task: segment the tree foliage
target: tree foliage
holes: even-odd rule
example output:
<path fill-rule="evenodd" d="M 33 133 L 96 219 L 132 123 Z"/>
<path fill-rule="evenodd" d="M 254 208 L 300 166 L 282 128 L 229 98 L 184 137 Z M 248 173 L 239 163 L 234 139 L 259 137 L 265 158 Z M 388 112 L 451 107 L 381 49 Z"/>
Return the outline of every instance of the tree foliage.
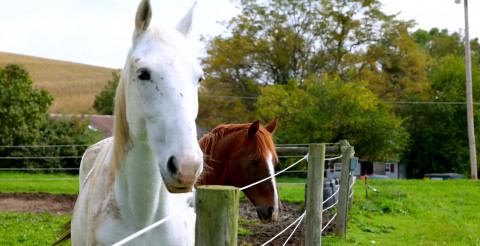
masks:
<path fill-rule="evenodd" d="M 468 145 L 466 145 L 466 109 L 461 105 L 435 104 L 431 105 L 409 104 L 391 106 L 382 102 L 408 101 L 449 102 L 465 102 L 464 43 L 462 35 L 438 28 L 410 32 L 415 25 L 414 21 L 404 21 L 382 13 L 379 0 L 289 0 L 267 1 L 240 0 L 241 14 L 227 23 L 230 32 L 207 40 L 207 57 L 202 61 L 208 76 L 200 106 L 199 122 L 216 124 L 251 121 L 255 111 L 265 121 L 278 114 L 281 118 L 277 135 L 279 142 L 332 142 L 345 137 L 355 144 L 358 156 L 367 156 L 373 160 L 384 160 L 401 155 L 400 163 L 408 165 L 409 176 L 421 177 L 425 172 L 438 171 L 451 171 L 468 173 Z M 480 46 L 478 39 L 470 40 L 472 52 L 473 88 L 474 99 L 479 97 Z M 365 112 L 365 105 L 375 105 Z M 322 125 L 322 131 L 316 129 Z"/>
<path fill-rule="evenodd" d="M 34 89 L 32 79 L 24 69 L 17 65 L 7 65 L 4 69 L 0 68 L 0 145 L 19 145 L 32 142 L 41 136 L 40 128 L 47 116 L 48 118 L 47 110 L 53 101 L 53 97 L 45 90 Z"/>
<path fill-rule="evenodd" d="M 211 122 L 210 119 L 222 119 L 219 123 L 227 123 L 251 121 L 253 111 L 257 110 L 263 117 L 267 111 L 270 117 L 271 112 L 276 112 L 281 115 L 289 115 L 289 110 L 297 109 L 295 117 L 283 117 L 290 130 L 282 133 L 289 137 L 291 142 L 320 141 L 333 141 L 348 137 L 367 141 L 367 135 L 353 136 L 369 132 L 376 141 L 369 150 L 367 146 L 359 147 L 366 151 L 360 155 L 382 158 L 394 149 L 400 150 L 405 141 L 401 138 L 379 140 L 382 133 L 376 133 L 372 127 L 380 127 L 385 133 L 402 132 L 397 135 L 405 136 L 395 115 L 387 110 L 390 108 L 383 104 L 374 107 L 368 114 L 364 112 L 365 119 L 354 119 L 348 118 L 353 114 L 336 101 L 354 97 L 357 104 L 366 104 L 357 101 L 372 97 L 393 100 L 401 99 L 405 93 L 419 93 L 425 88 L 428 63 L 427 55 L 419 50 L 407 30 L 415 23 L 396 20 L 394 16 L 388 16 L 381 11 L 381 4 L 378 0 L 323 1 L 295 0 L 263 1 L 241 0 L 241 14 L 228 23 L 230 34 L 211 38 L 207 43 L 207 57 L 202 61 L 208 76 L 203 95 L 210 96 L 203 99 L 207 106 L 200 109 L 199 122 Z M 323 77 L 331 86 L 315 99 L 313 91 L 302 89 L 305 82 L 305 88 L 312 88 L 313 81 L 319 80 Z M 331 119 L 330 125 L 310 136 L 310 130 L 313 124 L 317 125 L 319 116 L 322 120 Z M 333 103 L 330 107 L 302 116 L 302 109 L 314 110 L 318 102 Z M 242 97 L 234 100 L 216 99 L 217 95 Z M 287 102 L 292 104 L 290 106 L 271 108 Z M 295 99 L 287 100 L 289 93 L 295 94 Z M 334 84 L 338 84 L 343 89 L 334 90 Z M 351 94 L 345 98 L 346 90 Z M 355 89 L 359 90 L 356 94 L 351 92 Z M 360 126 L 367 130 L 362 132 Z M 371 81 L 368 84 L 361 81 Z M 386 118 L 392 122 L 385 122 Z"/>
<path fill-rule="evenodd" d="M 422 178 L 424 173 L 441 172 L 454 172 L 470 175 L 469 146 L 467 128 L 467 115 L 466 104 L 430 104 L 428 105 L 405 105 L 400 113 L 406 118 L 404 124 L 411 136 L 409 146 L 403 153 L 402 162 L 407 165 L 407 171 L 410 177 Z M 429 73 L 431 84 L 429 101 L 436 102 L 465 102 L 466 95 L 465 84 L 465 63 L 463 57 L 451 54 L 443 56 Z M 480 66 L 474 62 L 472 72 L 473 94 L 474 98 L 480 98 Z M 474 117 L 477 128 L 480 121 L 480 110 L 474 109 Z M 416 97 L 410 100 L 415 101 Z"/>
<path fill-rule="evenodd" d="M 89 145 L 99 140 L 103 137 L 99 132 L 94 132 L 88 128 L 88 121 L 74 117 L 59 119 L 50 119 L 47 110 L 53 99 L 46 90 L 33 89 L 33 81 L 26 70 L 17 65 L 7 65 L 4 69 L 0 69 L 0 105 L 0 156 L 20 159 L 10 159 L 0 160 L 0 167 L 15 167 L 19 168 L 30 167 L 78 167 L 80 163 L 80 157 L 87 147 L 81 145 Z M 47 145 L 76 145 L 72 146 L 52 147 Z"/>
<path fill-rule="evenodd" d="M 115 91 L 120 79 L 121 74 L 121 70 L 114 70 L 112 73 L 112 79 L 107 82 L 107 84 L 101 92 L 97 95 L 96 94 L 94 104 L 93 106 L 100 114 L 105 115 L 113 115 L 114 105 Z"/>
<path fill-rule="evenodd" d="M 389 112 L 390 106 L 381 102 L 367 87 L 366 82 L 345 82 L 337 78 L 331 79 L 326 77 L 322 79 L 311 78 L 306 80 L 301 85 L 295 80 L 290 80 L 288 84 L 270 86 L 262 89 L 262 96 L 256 104 L 259 116 L 266 121 L 279 114 L 280 123 L 276 132 L 276 137 L 279 143 L 301 143 L 324 142 L 330 143 L 345 139 L 355 146 L 357 155 L 364 158 L 390 160 L 398 160 L 398 156 L 391 153 L 402 153 L 409 136 L 401 126 L 402 121 L 396 118 Z"/>
<path fill-rule="evenodd" d="M 384 29 L 383 36 L 379 38 L 379 42 L 374 43 L 367 48 L 358 71 L 358 77 L 364 80 L 368 80 L 370 84 L 369 88 L 383 100 L 392 101 L 402 101 L 414 94 L 419 98 L 426 98 L 425 92 L 429 89 L 428 72 L 432 64 L 430 56 L 427 53 L 420 49 L 408 32 L 408 29 L 413 26 L 411 22 L 392 21 Z"/>

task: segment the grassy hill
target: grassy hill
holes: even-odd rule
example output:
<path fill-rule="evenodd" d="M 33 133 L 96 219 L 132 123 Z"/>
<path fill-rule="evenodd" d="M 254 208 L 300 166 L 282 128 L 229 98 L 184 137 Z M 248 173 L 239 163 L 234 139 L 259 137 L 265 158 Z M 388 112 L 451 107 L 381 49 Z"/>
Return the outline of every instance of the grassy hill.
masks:
<path fill-rule="evenodd" d="M 8 64 L 18 64 L 24 67 L 35 81 L 35 87 L 48 90 L 54 96 L 55 100 L 49 109 L 49 113 L 72 114 L 95 114 L 96 112 L 93 108 L 95 97 L 107 83 L 108 80 L 112 78 L 112 74 L 113 69 L 87 65 L 69 62 L 59 61 L 34 57 L 7 53 L 0 52 L 0 67 L 4 68 Z"/>

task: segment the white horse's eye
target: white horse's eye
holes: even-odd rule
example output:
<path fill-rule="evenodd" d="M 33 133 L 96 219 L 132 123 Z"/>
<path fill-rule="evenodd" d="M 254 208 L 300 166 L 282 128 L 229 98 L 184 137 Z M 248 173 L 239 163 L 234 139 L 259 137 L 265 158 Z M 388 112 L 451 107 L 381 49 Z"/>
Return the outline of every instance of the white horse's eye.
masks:
<path fill-rule="evenodd" d="M 202 76 L 198 79 L 198 83 L 200 83 L 206 79 L 204 78 L 206 77 Z"/>
<path fill-rule="evenodd" d="M 146 81 L 150 80 L 150 73 L 149 71 L 144 69 L 139 69 L 137 73 L 137 77 L 141 80 Z"/>

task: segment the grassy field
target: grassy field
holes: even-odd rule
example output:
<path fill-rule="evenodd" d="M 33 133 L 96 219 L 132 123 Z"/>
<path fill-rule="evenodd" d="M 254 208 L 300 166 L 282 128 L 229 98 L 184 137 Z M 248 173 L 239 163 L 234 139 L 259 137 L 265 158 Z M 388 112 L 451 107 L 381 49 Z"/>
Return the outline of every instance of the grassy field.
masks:
<path fill-rule="evenodd" d="M 93 103 L 96 95 L 103 89 L 109 79 L 112 79 L 112 74 L 113 69 L 74 63 L 40 58 L 0 52 L 0 67 L 4 68 L 8 64 L 18 64 L 24 67 L 35 81 L 35 87 L 48 90 L 54 96 L 55 100 L 49 109 L 49 113 L 72 114 L 95 114 L 93 107 Z"/>
<path fill-rule="evenodd" d="M 361 180 L 355 184 L 355 198 L 353 207 L 349 213 L 349 219 L 346 239 L 340 241 L 336 238 L 328 237 L 323 240 L 324 245 L 370 245 L 374 244 L 383 245 L 480 245 L 480 182 L 468 180 L 449 181 L 417 180 L 369 180 L 369 184 L 378 190 L 376 194 L 369 189 L 369 198 L 365 199 L 365 187 Z"/>
<path fill-rule="evenodd" d="M 62 174 L 39 174 L 15 172 L 0 172 L 0 192 L 5 193 L 21 192 L 30 193 L 37 193 L 39 192 L 61 194 L 78 194 L 79 184 L 78 179 L 78 175 Z"/>
<path fill-rule="evenodd" d="M 479 210 L 480 198 L 480 182 L 467 180 L 450 181 L 402 180 L 369 180 L 369 184 L 377 189 L 379 194 L 369 190 L 369 198 L 365 199 L 365 188 L 363 180 L 358 180 L 355 185 L 354 204 L 349 213 L 349 219 L 346 239 L 325 236 L 322 240 L 323 245 L 470 245 L 480 245 L 480 214 Z M 11 213 L 0 213 L 0 236 L 0 245 L 43 245 L 57 233 L 60 225 L 70 218 L 62 215 Z M 77 175 L 56 175 L 50 174 L 38 175 L 0 172 L 0 192 L 43 192 L 76 194 L 78 187 Z M 279 190 L 281 201 L 304 202 L 304 185 L 298 185 L 286 186 L 281 184 Z M 289 179 L 280 179 L 279 183 L 284 181 L 293 182 Z M 7 179 L 16 179 L 25 179 L 20 182 Z M 52 180 L 57 178 L 73 180 Z M 33 181 L 29 179 L 43 179 L 40 181 Z M 295 183 L 305 182 L 304 178 Z"/>
<path fill-rule="evenodd" d="M 11 246 L 24 245 L 52 245 L 52 244 L 60 230 L 61 226 L 71 219 L 69 215 L 52 215 L 48 213 L 36 214 L 30 213 L 0 212 L 0 245 L 7 245 Z"/>

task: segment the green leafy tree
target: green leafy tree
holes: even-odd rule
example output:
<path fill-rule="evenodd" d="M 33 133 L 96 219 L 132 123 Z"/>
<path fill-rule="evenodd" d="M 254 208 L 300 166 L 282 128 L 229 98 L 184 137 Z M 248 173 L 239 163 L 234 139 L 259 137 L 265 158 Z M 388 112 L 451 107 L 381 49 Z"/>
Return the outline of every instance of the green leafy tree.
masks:
<path fill-rule="evenodd" d="M 107 84 L 101 92 L 97 95 L 96 95 L 93 107 L 101 114 L 106 115 L 113 115 L 115 91 L 119 82 L 121 74 L 121 70 L 116 70 L 112 72 L 112 74 L 113 78 L 107 82 Z"/>
<path fill-rule="evenodd" d="M 310 77 L 323 77 L 327 75 L 340 78 L 345 81 L 369 81 L 369 89 L 384 100 L 402 100 L 409 94 L 422 94 L 428 86 L 427 75 L 430 66 L 428 54 L 419 49 L 407 29 L 414 27 L 414 22 L 397 20 L 395 16 L 386 15 L 381 10 L 381 3 L 377 0 L 333 0 L 312 1 L 296 0 L 262 1 L 240 0 L 242 13 L 228 22 L 229 33 L 211 38 L 207 42 L 207 57 L 202 61 L 208 78 L 205 84 L 207 91 L 202 95 L 210 97 L 223 96 L 249 98 L 230 103 L 226 100 L 204 99 L 210 105 L 215 105 L 219 107 L 207 107 L 202 110 L 199 119 L 204 121 L 213 115 L 228 115 L 224 118 L 237 122 L 243 120 L 250 120 L 252 111 L 256 110 L 254 98 L 259 96 L 262 87 L 279 84 L 286 84 L 293 78 L 300 84 Z M 233 106 L 236 113 L 231 115 Z"/>
<path fill-rule="evenodd" d="M 437 104 L 419 105 L 404 105 L 401 113 L 405 118 L 404 126 L 411 135 L 409 146 L 403 153 L 402 162 L 407 165 L 407 172 L 409 177 L 422 178 L 425 173 L 440 172 L 454 172 L 469 175 L 470 169 L 467 124 L 467 112 L 465 104 Z M 465 102 L 465 63 L 462 57 L 451 54 L 442 57 L 430 72 L 429 77 L 431 81 L 430 96 L 429 101 L 438 102 Z M 474 98 L 480 98 L 480 66 L 474 64 L 472 68 L 473 94 Z M 474 115 L 477 129 L 480 122 L 480 111 L 475 108 Z M 411 98 L 415 102 L 417 98 Z"/>
<path fill-rule="evenodd" d="M 443 57 L 447 55 L 458 55 L 462 56 L 464 52 L 464 46 L 463 41 L 458 33 L 450 34 L 447 29 L 440 30 L 437 28 L 433 28 L 428 32 L 422 29 L 416 30 L 413 34 L 415 41 L 419 46 L 422 49 L 431 55 L 435 58 Z"/>
<path fill-rule="evenodd" d="M 391 22 L 387 23 L 382 37 L 380 37 L 378 42 L 367 47 L 363 57 L 360 62 L 358 74 L 354 77 L 369 81 L 369 88 L 379 97 L 383 100 L 392 101 L 401 101 L 405 100 L 412 95 L 425 99 L 427 96 L 426 92 L 429 90 L 428 71 L 432 65 L 431 57 L 424 51 L 420 49 L 412 36 L 408 33 L 408 29 L 413 27 L 413 22 L 404 22 L 392 20 Z"/>
<path fill-rule="evenodd" d="M 258 114 L 265 123 L 276 115 L 280 115 L 276 136 L 278 143 L 337 142 L 346 138 L 356 148 L 356 155 L 374 160 L 390 160 L 399 158 L 395 153 L 401 153 L 407 143 L 408 135 L 401 126 L 402 121 L 389 112 L 389 105 L 381 103 L 378 98 L 367 88 L 366 82 L 344 82 L 337 78 L 331 79 L 326 77 L 322 79 L 307 79 L 301 85 L 295 80 L 290 80 L 288 84 L 266 87 L 262 89 L 262 95 L 256 104 Z"/>
<path fill-rule="evenodd" d="M 0 167 L 79 167 L 80 158 L 87 146 L 80 145 L 89 145 L 99 140 L 103 137 L 100 133 L 88 129 L 88 121 L 73 117 L 58 119 L 50 119 L 47 109 L 54 99 L 46 90 L 33 89 L 33 81 L 26 70 L 17 65 L 7 65 L 4 69 L 0 69 L 0 157 L 30 157 L 30 159 L 14 159 L 0 160 Z M 45 145 L 76 145 L 74 146 L 53 148 Z M 54 158 L 35 158 L 48 156 Z M 70 158 L 59 158 L 65 156 Z"/>
<path fill-rule="evenodd" d="M 47 110 L 53 101 L 53 97 L 45 90 L 41 90 L 33 88 L 33 80 L 24 69 L 17 65 L 7 65 L 4 69 L 0 68 L 0 145 L 22 145 L 32 143 L 42 135 L 40 129 L 45 119 L 48 117 Z"/>
<path fill-rule="evenodd" d="M 221 82 L 228 83 L 240 95 L 248 88 L 251 82 L 264 85 L 275 84 L 285 84 L 291 79 L 295 79 L 300 83 L 305 79 L 311 76 L 322 76 L 327 73 L 332 74 L 339 74 L 343 78 L 357 65 L 358 60 L 352 57 L 359 48 L 377 43 L 386 31 L 382 29 L 383 24 L 391 22 L 392 18 L 382 13 L 380 1 L 374 0 L 367 1 L 361 0 L 308 1 L 300 0 L 287 0 L 267 1 L 241 0 L 242 13 L 237 17 L 232 19 L 228 24 L 231 35 L 215 37 L 207 42 L 207 58 L 203 60 L 206 70 L 211 77 L 219 78 Z"/>

